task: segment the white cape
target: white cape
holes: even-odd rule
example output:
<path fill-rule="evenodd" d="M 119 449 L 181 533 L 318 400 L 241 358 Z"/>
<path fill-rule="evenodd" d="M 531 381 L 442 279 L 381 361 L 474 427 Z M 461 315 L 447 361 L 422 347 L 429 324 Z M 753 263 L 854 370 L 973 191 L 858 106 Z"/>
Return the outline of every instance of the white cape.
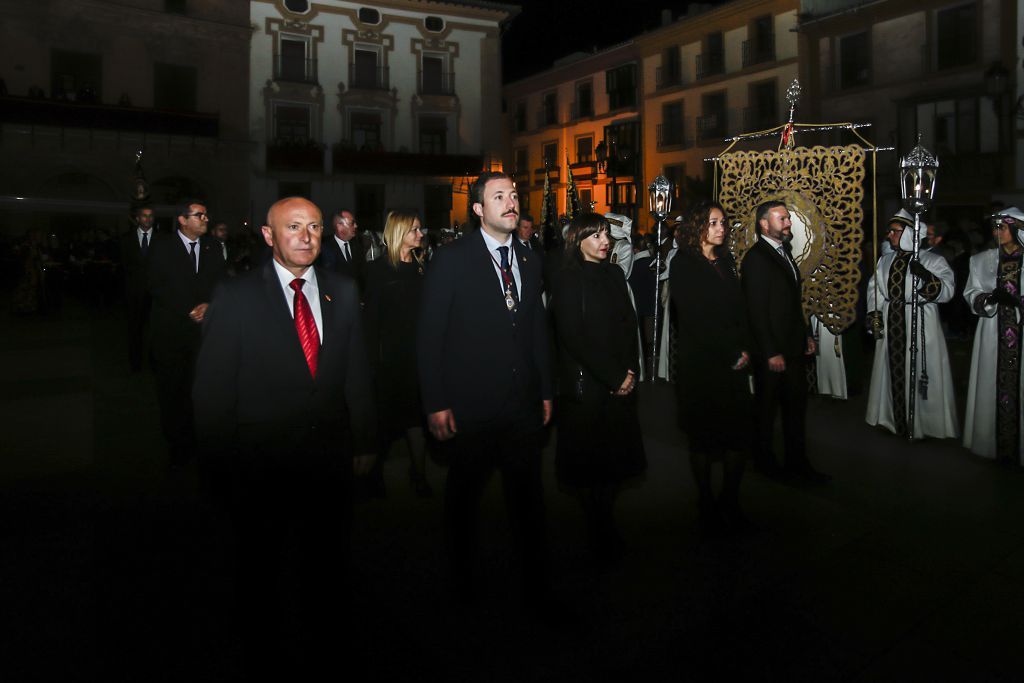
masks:
<path fill-rule="evenodd" d="M 846 375 L 842 352 L 842 338 L 834 335 L 816 316 L 812 315 L 810 319 L 813 332 L 818 344 L 818 350 L 815 358 L 816 362 L 816 374 L 818 393 L 838 399 L 848 399 Z"/>

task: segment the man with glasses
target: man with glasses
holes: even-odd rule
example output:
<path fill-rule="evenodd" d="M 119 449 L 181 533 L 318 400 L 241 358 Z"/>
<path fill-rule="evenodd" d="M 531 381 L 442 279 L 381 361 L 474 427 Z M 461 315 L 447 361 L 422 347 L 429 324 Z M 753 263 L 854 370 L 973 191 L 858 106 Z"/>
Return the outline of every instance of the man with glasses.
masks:
<path fill-rule="evenodd" d="M 914 218 L 906 210 L 901 210 L 889 220 L 888 239 L 894 250 L 880 258 L 867 290 L 867 319 L 880 318 L 880 333 L 877 337 L 866 418 L 868 424 L 882 426 L 900 436 L 951 438 L 959 436 L 953 384 L 944 334 L 939 319 L 938 304 L 951 300 L 955 293 L 954 274 L 945 259 L 928 251 L 920 251 L 918 260 L 913 260 L 914 237 L 913 232 Z M 912 323 L 912 298 L 916 288 L 918 299 L 916 384 L 911 387 L 909 365 Z M 916 392 L 914 422 L 909 425 L 910 391 Z"/>
<path fill-rule="evenodd" d="M 214 285 L 225 274 L 225 263 L 218 245 L 206 236 L 209 220 L 206 205 L 194 200 L 187 200 L 181 205 L 176 218 L 176 229 L 170 237 L 154 243 L 151 248 L 148 276 L 148 290 L 152 300 L 150 316 L 154 365 L 163 434 L 169 446 L 170 465 L 175 468 L 183 466 L 191 458 L 195 444 L 191 390 L 195 362 L 200 340 L 200 330 Z"/>
<path fill-rule="evenodd" d="M 365 285 L 366 258 L 358 234 L 358 222 L 352 212 L 342 209 L 332 216 L 333 234 L 324 240 L 318 263 L 320 267 L 345 275 L 355 280 L 361 293 Z"/>
<path fill-rule="evenodd" d="M 1024 213 L 1015 206 L 1001 210 L 992 217 L 997 246 L 973 256 L 970 261 L 970 274 L 963 296 L 978 319 L 973 349 L 963 444 L 977 455 L 995 459 L 1003 465 L 1024 465 L 1024 449 L 1021 442 L 1022 408 L 1022 382 L 1020 343 L 1022 332 L 1021 266 Z"/>

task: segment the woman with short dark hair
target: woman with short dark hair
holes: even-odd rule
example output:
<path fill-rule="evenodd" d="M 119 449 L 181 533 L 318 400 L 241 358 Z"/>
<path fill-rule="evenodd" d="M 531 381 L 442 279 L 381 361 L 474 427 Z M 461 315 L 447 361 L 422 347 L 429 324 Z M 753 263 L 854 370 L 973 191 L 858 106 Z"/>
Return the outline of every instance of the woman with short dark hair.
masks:
<path fill-rule="evenodd" d="M 710 529 L 722 523 L 733 526 L 742 525 L 738 502 L 738 492 L 750 439 L 751 407 L 748 373 L 750 344 L 746 310 L 734 260 L 725 245 L 728 238 L 728 220 L 723 207 L 715 202 L 702 202 L 689 211 L 680 230 L 679 251 L 673 262 L 670 277 L 670 289 L 678 324 L 678 370 L 677 385 L 680 425 L 689 435 L 690 464 L 698 492 L 698 508 L 702 525 Z M 711 482 L 712 458 L 723 458 L 724 472 L 722 492 L 716 501 Z"/>
<path fill-rule="evenodd" d="M 622 551 L 622 543 L 613 524 L 613 501 L 623 481 L 646 470 L 646 458 L 638 421 L 635 390 L 640 369 L 637 319 L 628 295 L 623 271 L 607 262 L 610 249 L 609 224 L 602 216 L 590 213 L 574 217 L 566 235 L 563 266 L 560 271 L 553 306 L 559 349 L 559 413 L 556 470 L 560 484 L 580 492 L 586 513 L 590 545 L 600 561 L 614 561 Z"/>

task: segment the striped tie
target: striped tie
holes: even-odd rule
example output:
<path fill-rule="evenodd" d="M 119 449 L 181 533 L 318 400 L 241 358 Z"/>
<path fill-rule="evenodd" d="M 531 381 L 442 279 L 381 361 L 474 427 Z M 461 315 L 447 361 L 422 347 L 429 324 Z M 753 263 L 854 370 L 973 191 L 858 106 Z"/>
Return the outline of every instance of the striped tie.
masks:
<path fill-rule="evenodd" d="M 303 278 L 297 278 L 290 283 L 290 287 L 295 291 L 293 306 L 295 324 L 298 335 L 311 375 L 315 378 L 320 344 L 320 338 L 310 305 L 301 290 L 305 282 Z"/>

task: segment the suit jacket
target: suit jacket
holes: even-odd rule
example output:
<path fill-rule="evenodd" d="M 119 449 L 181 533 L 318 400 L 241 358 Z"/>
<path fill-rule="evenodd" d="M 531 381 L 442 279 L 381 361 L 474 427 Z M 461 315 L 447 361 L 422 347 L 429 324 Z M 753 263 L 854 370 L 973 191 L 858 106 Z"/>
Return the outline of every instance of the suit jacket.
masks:
<path fill-rule="evenodd" d="M 764 359 L 780 354 L 786 357 L 798 357 L 805 353 L 809 332 L 809 323 L 803 311 L 801 289 L 802 282 L 798 268 L 796 280 L 789 264 L 769 243 L 759 237 L 756 243 L 745 253 L 741 268 L 741 284 L 747 304 L 747 310 L 753 341 L 752 354 Z"/>
<path fill-rule="evenodd" d="M 215 285 L 225 272 L 225 265 L 219 245 L 215 240 L 202 237 L 197 246 L 199 253 L 199 272 L 195 273 L 189 252 L 176 233 L 151 243 L 147 276 L 148 290 L 152 298 L 150 320 L 154 352 L 158 354 L 174 349 L 196 351 L 200 340 L 200 327 L 190 319 L 189 314 L 199 303 L 209 303 Z"/>
<path fill-rule="evenodd" d="M 119 248 L 124 277 L 125 293 L 130 302 L 136 304 L 141 303 L 147 293 L 147 276 L 149 257 L 156 242 L 165 236 L 157 234 L 156 229 L 150 230 L 150 240 L 149 249 L 145 257 L 142 255 L 141 248 L 138 238 L 137 228 L 133 227 L 130 232 L 120 237 Z"/>
<path fill-rule="evenodd" d="M 353 259 L 346 261 L 342 255 L 341 249 L 335 237 L 332 233 L 322 239 L 322 248 L 316 264 L 320 268 L 329 270 L 336 273 L 345 275 L 355 280 L 359 287 L 360 292 L 365 291 L 366 265 L 365 253 L 358 235 L 349 241 L 349 250 Z"/>
<path fill-rule="evenodd" d="M 358 297 L 354 282 L 317 267 L 323 331 L 316 378 L 311 376 L 290 311 L 291 303 L 283 292 L 272 262 L 223 283 L 217 290 L 206 316 L 193 389 L 197 435 L 207 454 L 241 456 L 243 465 L 296 467 L 325 458 L 341 466 L 352 454 L 373 452 L 376 423 L 371 377 L 365 350 Z"/>
<path fill-rule="evenodd" d="M 425 278 L 417 330 L 418 365 L 423 406 L 427 414 L 446 409 L 453 410 L 459 433 L 477 431 L 514 424 L 539 428 L 541 424 L 541 401 L 553 396 L 550 368 L 546 315 L 542 302 L 542 258 L 517 247 L 517 240 L 512 240 L 512 254 L 518 259 L 522 283 L 521 298 L 514 320 L 507 309 L 497 273 L 482 235 L 478 231 L 437 251 Z"/>

